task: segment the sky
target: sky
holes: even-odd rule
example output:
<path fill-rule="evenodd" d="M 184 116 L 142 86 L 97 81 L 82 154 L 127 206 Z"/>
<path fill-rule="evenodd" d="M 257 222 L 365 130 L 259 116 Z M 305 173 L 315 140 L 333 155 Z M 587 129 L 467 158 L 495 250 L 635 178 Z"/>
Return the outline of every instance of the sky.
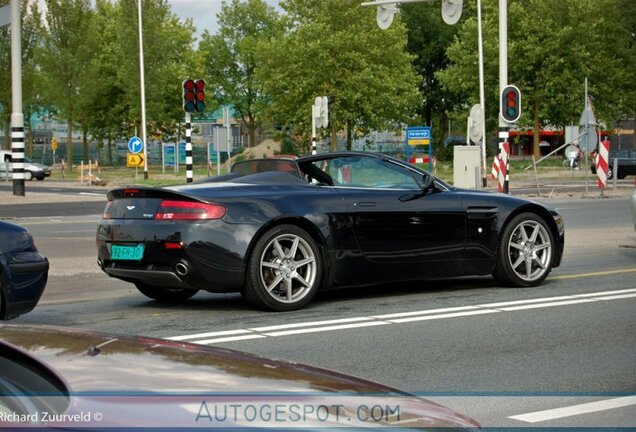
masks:
<path fill-rule="evenodd" d="M 205 30 L 212 34 L 216 33 L 218 29 L 217 15 L 221 10 L 223 0 L 167 0 L 171 6 L 172 10 L 180 19 L 184 20 L 191 17 L 196 28 L 196 34 L 198 38 Z M 278 6 L 278 0 L 266 0 L 267 3 L 273 6 Z M 232 0 L 225 0 L 229 3 Z"/>

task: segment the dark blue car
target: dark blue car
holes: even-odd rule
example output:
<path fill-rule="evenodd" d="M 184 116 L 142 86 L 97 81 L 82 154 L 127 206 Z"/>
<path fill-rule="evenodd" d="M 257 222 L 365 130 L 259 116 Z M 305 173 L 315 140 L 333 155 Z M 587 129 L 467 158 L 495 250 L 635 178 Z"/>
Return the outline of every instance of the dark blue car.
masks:
<path fill-rule="evenodd" d="M 46 257 L 37 251 L 32 236 L 26 228 L 8 222 L 0 221 L 0 320 L 7 320 L 28 312 L 34 308 L 39 300 L 47 283 L 49 263 Z"/>

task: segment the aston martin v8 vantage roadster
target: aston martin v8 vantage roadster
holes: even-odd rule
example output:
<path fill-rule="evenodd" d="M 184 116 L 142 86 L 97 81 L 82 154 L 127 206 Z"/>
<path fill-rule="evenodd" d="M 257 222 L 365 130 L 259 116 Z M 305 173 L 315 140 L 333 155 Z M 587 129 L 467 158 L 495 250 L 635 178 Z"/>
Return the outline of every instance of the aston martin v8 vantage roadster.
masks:
<path fill-rule="evenodd" d="M 399 160 L 376 153 L 336 152 L 262 164 L 257 160 L 250 161 L 257 169 L 243 169 L 194 184 L 165 188 L 131 186 L 109 190 L 107 205 L 97 231 L 98 264 L 109 275 L 132 283 L 145 295 L 158 301 L 180 301 L 188 299 L 199 290 L 214 292 L 240 291 L 248 302 L 260 308 L 281 311 L 302 308 L 321 289 L 470 275 L 492 275 L 501 284 L 515 286 L 535 286 L 542 283 L 554 267 L 560 264 L 564 243 L 564 221 L 555 210 L 541 203 L 501 194 L 455 188 L 426 172 Z"/>

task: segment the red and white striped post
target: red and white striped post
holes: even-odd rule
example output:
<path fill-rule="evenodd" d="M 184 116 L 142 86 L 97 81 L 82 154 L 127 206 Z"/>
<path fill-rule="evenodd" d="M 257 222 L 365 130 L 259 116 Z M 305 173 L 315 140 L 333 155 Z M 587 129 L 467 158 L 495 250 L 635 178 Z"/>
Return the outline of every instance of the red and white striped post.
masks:
<path fill-rule="evenodd" d="M 609 152 L 610 142 L 606 140 L 600 142 L 599 146 L 599 150 L 596 156 L 595 164 L 596 166 L 596 171 L 598 178 L 598 186 L 601 191 L 607 187 L 607 176 L 608 168 Z M 616 166 L 614 169 L 614 175 L 616 175 Z"/>
<path fill-rule="evenodd" d="M 493 161 L 493 165 L 491 174 L 493 178 L 498 180 L 498 191 L 501 192 L 508 193 L 507 187 L 508 177 L 509 160 L 510 148 L 507 140 L 501 144 L 500 149 L 500 153 L 496 155 Z"/>

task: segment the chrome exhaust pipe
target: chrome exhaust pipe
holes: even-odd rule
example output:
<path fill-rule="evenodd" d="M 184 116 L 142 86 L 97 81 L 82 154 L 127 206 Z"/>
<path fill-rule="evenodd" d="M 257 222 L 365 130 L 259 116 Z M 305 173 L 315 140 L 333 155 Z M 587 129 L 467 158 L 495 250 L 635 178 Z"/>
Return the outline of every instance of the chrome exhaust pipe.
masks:
<path fill-rule="evenodd" d="M 189 273 L 189 268 L 186 263 L 182 262 L 180 262 L 176 264 L 175 269 L 176 272 L 179 276 L 184 277 Z"/>

